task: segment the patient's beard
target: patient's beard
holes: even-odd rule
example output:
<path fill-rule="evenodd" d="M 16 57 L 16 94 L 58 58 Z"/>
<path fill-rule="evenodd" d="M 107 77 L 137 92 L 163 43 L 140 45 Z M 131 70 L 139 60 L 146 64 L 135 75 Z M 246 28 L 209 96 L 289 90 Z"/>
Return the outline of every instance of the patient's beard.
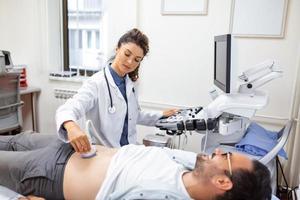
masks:
<path fill-rule="evenodd" d="M 211 163 L 210 159 L 208 159 L 208 156 L 204 154 L 198 154 L 195 168 L 195 173 L 196 171 L 197 176 L 201 176 L 201 179 L 204 180 L 208 180 L 213 176 L 216 174 L 218 174 L 221 172 L 219 168 Z"/>
<path fill-rule="evenodd" d="M 200 175 L 204 173 L 205 169 L 205 164 L 207 161 L 207 156 L 204 154 L 199 154 L 198 153 L 196 162 L 195 167 L 195 169 L 196 173 Z"/>

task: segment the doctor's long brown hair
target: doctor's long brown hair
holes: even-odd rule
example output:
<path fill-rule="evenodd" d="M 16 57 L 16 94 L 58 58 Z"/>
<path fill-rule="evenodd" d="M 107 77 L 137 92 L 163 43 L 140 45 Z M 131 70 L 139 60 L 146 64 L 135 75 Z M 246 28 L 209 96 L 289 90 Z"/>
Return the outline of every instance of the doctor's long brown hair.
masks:
<path fill-rule="evenodd" d="M 117 46 L 119 49 L 122 45 L 123 44 L 130 43 L 130 42 L 135 44 L 141 48 L 143 51 L 145 57 L 149 50 L 149 42 L 148 37 L 139 30 L 136 28 L 134 28 L 125 33 L 119 40 Z M 139 72 L 140 63 L 137 68 L 133 71 L 129 73 L 128 74 L 130 78 L 134 83 L 139 77 L 138 70 Z"/>

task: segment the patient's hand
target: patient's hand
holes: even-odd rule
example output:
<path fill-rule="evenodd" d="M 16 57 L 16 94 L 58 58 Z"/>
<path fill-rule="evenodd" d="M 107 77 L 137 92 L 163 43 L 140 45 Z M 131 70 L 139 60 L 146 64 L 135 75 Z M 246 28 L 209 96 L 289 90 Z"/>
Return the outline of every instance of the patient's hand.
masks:
<path fill-rule="evenodd" d="M 31 195 L 30 195 L 26 197 L 19 197 L 18 200 L 46 200 L 44 198 Z"/>

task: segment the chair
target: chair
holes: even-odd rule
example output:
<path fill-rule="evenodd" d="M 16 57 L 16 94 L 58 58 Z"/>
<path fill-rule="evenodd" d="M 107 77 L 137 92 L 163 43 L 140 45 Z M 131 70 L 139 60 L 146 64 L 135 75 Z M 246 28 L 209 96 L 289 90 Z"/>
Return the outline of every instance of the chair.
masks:
<path fill-rule="evenodd" d="M 266 165 L 273 159 L 274 159 L 282 148 L 283 148 L 287 141 L 292 128 L 293 122 L 292 120 L 288 120 L 284 127 L 278 132 L 278 136 L 277 143 L 266 155 L 262 156 L 256 156 L 252 155 L 242 152 L 240 152 L 252 158 L 252 159 L 256 159 L 260 161 L 262 163 Z M 221 149 L 226 152 L 230 151 L 233 152 L 237 152 L 237 150 L 234 146 L 226 145 L 221 145 L 217 146 L 214 146 L 210 148 L 206 149 L 206 153 L 208 153 L 209 154 L 213 152 L 215 148 L 217 148 Z"/>
<path fill-rule="evenodd" d="M 293 121 L 291 120 L 289 120 L 286 124 L 278 133 L 278 138 L 276 146 L 264 156 L 259 159 L 260 162 L 266 165 L 267 164 L 273 159 L 274 159 L 282 148 L 283 148 L 287 141 L 290 133 L 292 129 Z"/>
<path fill-rule="evenodd" d="M 276 157 L 281 149 L 284 147 L 288 139 L 289 135 L 291 132 L 293 124 L 293 120 L 289 120 L 283 128 L 278 132 L 278 136 L 277 143 L 273 148 L 272 150 L 268 152 L 265 156 L 258 158 L 258 160 L 262 163 L 267 166 L 271 174 L 272 188 L 273 194 L 275 194 L 278 186 L 277 179 L 278 176 L 277 171 Z"/>

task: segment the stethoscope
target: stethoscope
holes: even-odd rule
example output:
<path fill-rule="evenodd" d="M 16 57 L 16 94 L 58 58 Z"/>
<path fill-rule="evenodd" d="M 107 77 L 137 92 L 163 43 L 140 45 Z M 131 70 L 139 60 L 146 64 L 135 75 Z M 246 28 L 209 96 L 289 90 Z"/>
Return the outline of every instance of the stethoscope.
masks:
<path fill-rule="evenodd" d="M 113 104 L 113 102 L 110 88 L 107 77 L 106 72 L 106 68 L 104 68 L 104 75 L 107 87 L 109 93 L 110 101 L 110 106 L 108 107 L 108 111 L 110 114 L 114 114 L 116 112 L 116 108 Z M 133 86 L 132 90 L 135 95 L 135 90 Z"/>
<path fill-rule="evenodd" d="M 116 109 L 114 105 L 113 106 L 113 102 L 110 88 L 107 77 L 105 69 L 104 70 L 104 75 L 105 79 L 109 94 L 110 100 L 110 106 L 108 107 L 108 111 L 110 114 L 114 114 L 116 111 Z"/>

